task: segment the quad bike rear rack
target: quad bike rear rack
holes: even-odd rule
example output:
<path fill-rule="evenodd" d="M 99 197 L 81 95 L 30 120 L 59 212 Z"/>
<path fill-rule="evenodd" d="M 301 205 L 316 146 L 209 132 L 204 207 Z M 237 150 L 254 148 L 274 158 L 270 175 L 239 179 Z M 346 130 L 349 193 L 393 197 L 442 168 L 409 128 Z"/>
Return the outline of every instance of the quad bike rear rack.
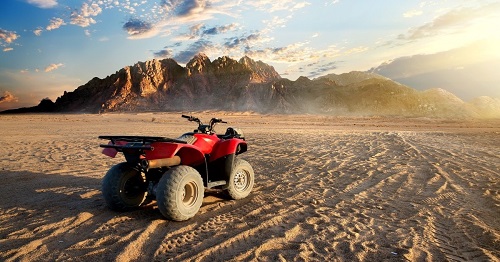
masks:
<path fill-rule="evenodd" d="M 118 151 L 125 149 L 140 150 L 154 150 L 154 148 L 148 144 L 155 142 L 168 142 L 185 144 L 188 142 L 181 140 L 164 137 L 146 136 L 100 136 L 97 138 L 102 139 L 109 140 L 112 142 L 109 144 L 101 144 L 100 147 L 105 148 L 112 148 Z M 125 142 L 129 142 L 126 144 L 117 144 L 116 141 Z"/>
<path fill-rule="evenodd" d="M 136 142 L 142 142 L 143 144 L 147 143 L 156 142 L 170 142 L 186 144 L 187 142 L 182 140 L 169 138 L 165 137 L 147 136 L 100 136 L 97 138 L 101 139 L 110 140 L 114 143 L 115 141 Z"/>

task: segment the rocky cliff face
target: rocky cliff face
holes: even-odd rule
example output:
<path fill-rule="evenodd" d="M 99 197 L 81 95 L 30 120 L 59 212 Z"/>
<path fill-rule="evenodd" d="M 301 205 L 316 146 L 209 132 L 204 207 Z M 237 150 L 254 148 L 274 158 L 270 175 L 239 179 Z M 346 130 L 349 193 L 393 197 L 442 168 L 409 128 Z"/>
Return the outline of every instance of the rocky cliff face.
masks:
<path fill-rule="evenodd" d="M 100 112 L 119 111 L 204 109 L 217 108 L 228 110 L 236 110 L 239 106 L 237 102 L 246 89 L 250 85 L 275 81 L 281 78 L 274 68 L 259 61 L 255 61 L 247 57 L 242 58 L 239 62 L 228 57 L 222 57 L 212 61 L 204 54 L 199 54 L 183 67 L 179 65 L 172 59 L 156 60 L 136 63 L 135 65 L 126 67 L 104 79 L 94 78 L 85 85 L 78 87 L 75 91 L 66 93 L 55 101 L 57 110 L 66 111 Z"/>
<path fill-rule="evenodd" d="M 339 75 L 333 74 L 312 80 L 302 76 L 295 81 L 282 78 L 272 67 L 260 61 L 255 61 L 248 57 L 244 57 L 237 61 L 225 56 L 211 61 L 205 54 L 198 54 L 183 67 L 172 59 L 156 60 L 139 62 L 132 66 L 128 66 L 103 79 L 95 78 L 71 92 L 66 92 L 49 106 L 47 101 L 40 105 L 32 108 L 24 108 L 21 112 L 87 112 L 91 113 L 121 111 L 178 111 L 215 110 L 252 111 L 264 113 L 300 113 L 348 115 L 363 115 L 449 117 L 500 117 L 500 100 L 481 98 L 469 103 L 465 103 L 454 95 L 441 89 L 433 89 L 421 92 L 376 74 L 356 71 Z"/>

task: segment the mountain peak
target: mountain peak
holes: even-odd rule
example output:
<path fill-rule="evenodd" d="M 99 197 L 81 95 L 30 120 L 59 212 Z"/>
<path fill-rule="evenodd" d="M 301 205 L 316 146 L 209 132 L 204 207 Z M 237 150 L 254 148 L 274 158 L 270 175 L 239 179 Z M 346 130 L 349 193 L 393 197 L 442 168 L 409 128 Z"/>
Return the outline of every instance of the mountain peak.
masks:
<path fill-rule="evenodd" d="M 186 68 L 188 69 L 188 75 L 190 75 L 194 73 L 199 73 L 201 74 L 207 72 L 208 68 L 207 66 L 211 64 L 211 62 L 209 58 L 203 53 L 200 53 L 196 55 L 186 64 Z"/>
<path fill-rule="evenodd" d="M 238 62 L 244 66 L 252 72 L 251 79 L 251 83 L 259 83 L 268 82 L 270 79 L 273 80 L 281 79 L 281 76 L 277 73 L 273 67 L 261 61 L 256 61 L 247 56 L 243 56 Z"/>
<path fill-rule="evenodd" d="M 340 75 L 334 74 L 329 74 L 318 78 L 321 79 L 327 79 L 333 81 L 339 85 L 342 86 L 346 86 L 352 84 L 358 83 L 369 79 L 386 80 L 391 80 L 387 78 L 377 74 L 370 72 L 355 71 L 351 71 L 351 72 L 339 74 Z"/>

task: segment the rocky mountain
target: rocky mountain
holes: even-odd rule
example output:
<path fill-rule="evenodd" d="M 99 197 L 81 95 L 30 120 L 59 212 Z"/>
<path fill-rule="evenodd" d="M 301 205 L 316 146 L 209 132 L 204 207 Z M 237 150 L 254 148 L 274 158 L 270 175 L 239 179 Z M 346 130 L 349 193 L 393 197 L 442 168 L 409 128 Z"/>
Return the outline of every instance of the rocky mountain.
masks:
<path fill-rule="evenodd" d="M 205 54 L 198 54 L 183 67 L 172 59 L 156 60 L 139 62 L 132 66 L 128 66 L 103 79 L 95 78 L 71 92 L 66 92 L 54 102 L 44 101 L 36 107 L 11 110 L 7 113 L 20 112 L 86 112 L 90 113 L 124 111 L 182 111 L 211 110 L 252 111 L 263 113 L 302 113 L 348 115 L 359 115 L 449 117 L 500 117 L 500 101 L 486 98 L 479 98 L 471 103 L 465 103 L 454 95 L 442 89 L 433 89 L 425 91 L 418 91 L 376 74 L 356 71 L 338 75 L 332 74 L 312 80 L 302 76 L 295 81 L 280 77 L 273 67 L 245 56 L 238 61 L 225 56 L 211 61 Z"/>
<path fill-rule="evenodd" d="M 245 57 L 237 61 L 227 57 L 222 57 L 212 61 L 205 55 L 199 54 L 189 61 L 184 68 L 171 59 L 157 60 L 136 63 L 135 65 L 126 67 L 115 73 L 103 79 L 95 78 L 72 92 L 67 92 L 55 101 L 57 110 L 66 111 L 100 112 L 121 111 L 184 110 L 190 109 L 194 110 L 211 109 L 236 110 L 240 107 L 238 103 L 247 87 L 280 80 L 281 78 L 274 68 L 259 61 L 257 62 Z"/>

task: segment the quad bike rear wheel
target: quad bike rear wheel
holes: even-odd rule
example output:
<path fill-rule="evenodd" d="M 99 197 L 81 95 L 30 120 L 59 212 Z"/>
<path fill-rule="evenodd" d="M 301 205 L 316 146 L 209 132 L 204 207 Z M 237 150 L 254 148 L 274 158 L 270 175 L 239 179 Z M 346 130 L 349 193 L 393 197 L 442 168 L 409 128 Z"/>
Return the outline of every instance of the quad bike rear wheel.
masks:
<path fill-rule="evenodd" d="M 204 185 L 201 176 L 197 170 L 189 166 L 180 165 L 182 166 L 176 166 L 170 169 L 163 175 L 158 184 L 156 195 L 158 207 L 161 213 L 168 219 L 176 221 L 184 221 L 194 216 L 199 210 L 202 204 L 204 195 Z"/>
<path fill-rule="evenodd" d="M 234 164 L 232 171 L 230 175 L 228 183 L 226 187 L 225 192 L 230 198 L 236 200 L 244 198 L 248 196 L 253 188 L 254 182 L 254 173 L 253 169 L 250 164 L 246 161 L 242 159 L 236 158 Z"/>
<path fill-rule="evenodd" d="M 116 211 L 124 211 L 132 209 L 141 205 L 145 198 L 146 193 L 145 190 L 145 180 L 140 171 L 136 170 L 133 166 L 125 162 L 116 165 L 109 169 L 103 179 L 102 188 L 102 193 L 105 201 L 109 208 Z"/>

